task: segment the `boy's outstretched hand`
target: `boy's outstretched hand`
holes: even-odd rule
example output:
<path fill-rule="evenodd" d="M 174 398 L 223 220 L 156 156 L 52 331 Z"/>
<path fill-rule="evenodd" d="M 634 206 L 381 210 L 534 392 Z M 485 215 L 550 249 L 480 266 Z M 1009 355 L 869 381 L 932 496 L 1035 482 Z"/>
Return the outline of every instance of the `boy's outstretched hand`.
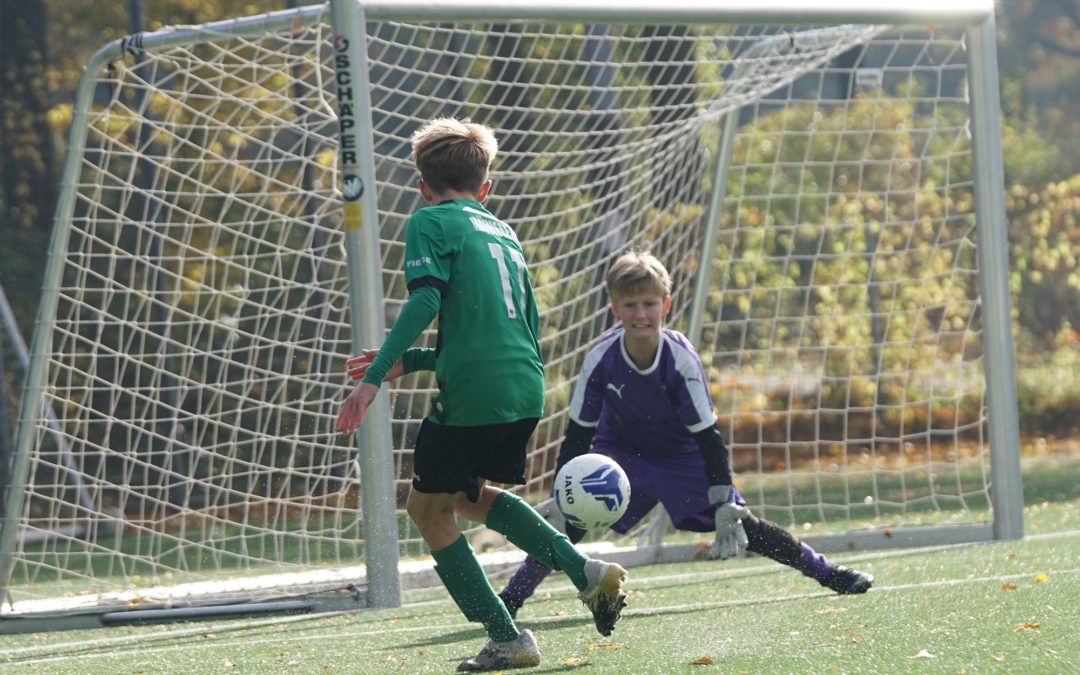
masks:
<path fill-rule="evenodd" d="M 353 380 L 357 380 L 362 379 L 367 372 L 379 350 L 377 349 L 362 349 L 360 356 L 352 357 L 346 360 L 347 374 Z M 400 359 L 388 372 L 383 381 L 389 381 L 404 375 L 402 361 Z"/>
<path fill-rule="evenodd" d="M 367 409 L 379 391 L 379 387 L 371 384 L 362 382 L 348 396 L 339 413 L 336 421 L 335 430 L 339 433 L 345 435 L 352 434 L 362 423 Z"/>

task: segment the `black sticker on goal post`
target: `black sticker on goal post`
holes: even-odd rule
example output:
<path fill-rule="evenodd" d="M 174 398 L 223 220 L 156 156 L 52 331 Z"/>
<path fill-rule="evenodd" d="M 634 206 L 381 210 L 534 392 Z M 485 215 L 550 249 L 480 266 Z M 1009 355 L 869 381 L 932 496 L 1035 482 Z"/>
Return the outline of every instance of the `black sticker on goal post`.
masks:
<path fill-rule="evenodd" d="M 343 177 L 342 184 L 342 196 L 345 201 L 355 201 L 361 198 L 364 191 L 364 185 L 362 179 L 358 176 L 354 174 L 348 174 Z"/>

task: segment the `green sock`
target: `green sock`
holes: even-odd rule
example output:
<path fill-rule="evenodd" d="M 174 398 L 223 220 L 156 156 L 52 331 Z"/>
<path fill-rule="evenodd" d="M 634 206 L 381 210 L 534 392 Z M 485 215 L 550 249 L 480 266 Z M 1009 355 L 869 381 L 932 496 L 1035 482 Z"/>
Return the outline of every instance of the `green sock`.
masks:
<path fill-rule="evenodd" d="M 532 507 L 515 495 L 504 490 L 493 502 L 485 523 L 487 527 L 503 535 L 513 544 L 552 569 L 564 571 L 578 589 L 582 590 L 588 585 L 583 570 L 588 557 L 578 551 L 565 534 L 561 533 L 544 520 Z"/>
<path fill-rule="evenodd" d="M 442 549 L 431 552 L 436 564 L 435 569 L 451 596 L 468 621 L 482 623 L 491 640 L 504 641 L 516 639 L 519 633 L 505 606 L 495 593 L 466 538 L 461 535 L 454 543 Z"/>

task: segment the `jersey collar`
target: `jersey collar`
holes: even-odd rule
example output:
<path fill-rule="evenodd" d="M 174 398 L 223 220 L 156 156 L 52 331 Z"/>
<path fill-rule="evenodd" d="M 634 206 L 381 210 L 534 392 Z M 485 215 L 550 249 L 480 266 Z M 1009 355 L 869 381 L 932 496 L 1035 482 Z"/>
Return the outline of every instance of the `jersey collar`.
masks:
<path fill-rule="evenodd" d="M 660 333 L 660 341 L 653 361 L 647 368 L 643 369 L 639 368 L 629 355 L 626 349 L 625 342 L 625 332 L 622 332 L 619 337 L 619 346 L 622 357 L 625 363 L 635 372 L 642 375 L 646 375 L 650 374 L 656 370 L 659 364 L 662 351 L 666 341 L 663 332 Z"/>

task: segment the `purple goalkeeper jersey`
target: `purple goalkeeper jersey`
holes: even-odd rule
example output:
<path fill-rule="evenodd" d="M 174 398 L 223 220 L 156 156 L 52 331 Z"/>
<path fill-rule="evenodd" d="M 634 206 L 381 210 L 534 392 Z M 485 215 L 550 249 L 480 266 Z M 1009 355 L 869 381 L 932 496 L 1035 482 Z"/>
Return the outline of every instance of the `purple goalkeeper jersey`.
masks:
<path fill-rule="evenodd" d="M 623 340 L 624 330 L 620 327 L 603 336 L 597 345 L 587 355 L 570 404 L 570 419 L 582 426 L 597 429 L 593 441 L 593 451 L 608 454 L 614 451 L 646 458 L 667 459 L 685 455 L 700 457 L 699 445 L 692 434 L 712 426 L 716 421 L 706 376 L 700 358 L 687 338 L 676 330 L 661 329 L 660 345 L 653 363 L 644 369 L 638 368 L 626 352 Z"/>

